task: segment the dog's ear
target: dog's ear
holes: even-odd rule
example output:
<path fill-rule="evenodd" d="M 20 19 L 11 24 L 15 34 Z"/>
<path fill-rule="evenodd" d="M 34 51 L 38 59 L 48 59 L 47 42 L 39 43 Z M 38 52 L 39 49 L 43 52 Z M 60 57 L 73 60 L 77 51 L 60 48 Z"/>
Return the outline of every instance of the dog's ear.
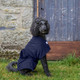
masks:
<path fill-rule="evenodd" d="M 34 20 L 31 26 L 30 31 L 33 36 L 38 36 L 39 34 L 39 29 L 38 25 L 35 20 Z"/>
<path fill-rule="evenodd" d="M 50 29 L 50 25 L 46 19 L 46 24 L 48 32 L 49 34 Z"/>

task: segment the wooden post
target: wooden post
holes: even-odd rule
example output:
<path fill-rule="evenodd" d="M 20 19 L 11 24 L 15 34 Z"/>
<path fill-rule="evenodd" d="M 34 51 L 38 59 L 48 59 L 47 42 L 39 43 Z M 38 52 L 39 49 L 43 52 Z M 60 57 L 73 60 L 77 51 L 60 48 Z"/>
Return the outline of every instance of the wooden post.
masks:
<path fill-rule="evenodd" d="M 37 17 L 39 17 L 39 0 L 37 0 Z"/>

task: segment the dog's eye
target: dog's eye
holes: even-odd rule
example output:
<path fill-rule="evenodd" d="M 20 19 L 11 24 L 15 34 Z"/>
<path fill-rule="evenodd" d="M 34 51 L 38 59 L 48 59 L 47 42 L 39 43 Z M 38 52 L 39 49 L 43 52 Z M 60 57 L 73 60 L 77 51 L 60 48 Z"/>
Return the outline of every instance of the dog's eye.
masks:
<path fill-rule="evenodd" d="M 47 19 L 45 23 L 47 24 L 48 23 Z"/>
<path fill-rule="evenodd" d="M 39 23 L 40 22 L 36 23 L 39 24 Z"/>
<path fill-rule="evenodd" d="M 40 23 L 40 25 L 43 25 L 43 23 Z"/>

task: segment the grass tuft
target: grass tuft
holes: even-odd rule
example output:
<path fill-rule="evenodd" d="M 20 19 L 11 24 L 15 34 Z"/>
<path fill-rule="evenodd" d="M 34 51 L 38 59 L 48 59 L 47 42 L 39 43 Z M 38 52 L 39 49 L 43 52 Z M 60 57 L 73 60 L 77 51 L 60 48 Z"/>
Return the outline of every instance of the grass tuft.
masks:
<path fill-rule="evenodd" d="M 80 58 L 78 57 L 76 57 L 75 52 L 72 56 L 72 54 L 69 54 L 66 58 L 62 60 L 62 64 L 64 64 L 70 66 L 76 65 L 80 63 Z"/>

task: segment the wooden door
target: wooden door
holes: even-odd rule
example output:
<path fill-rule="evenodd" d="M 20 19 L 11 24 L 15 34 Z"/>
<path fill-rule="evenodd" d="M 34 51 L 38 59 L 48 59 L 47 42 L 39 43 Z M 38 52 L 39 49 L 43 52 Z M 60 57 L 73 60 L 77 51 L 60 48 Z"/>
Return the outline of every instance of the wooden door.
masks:
<path fill-rule="evenodd" d="M 48 55 L 48 59 L 51 60 L 56 60 L 61 59 L 67 55 L 71 53 L 74 53 L 78 55 L 79 57 L 80 53 L 80 46 L 79 48 L 80 44 L 80 0 L 39 0 L 39 16 L 44 18 L 48 20 L 50 24 L 50 32 L 48 36 L 47 34 L 47 40 L 48 40 L 51 47 L 51 50 L 49 54 Z M 37 7 L 36 6 L 36 0 L 34 0 L 34 18 L 35 18 L 37 13 L 36 12 L 37 8 L 36 10 Z"/>

